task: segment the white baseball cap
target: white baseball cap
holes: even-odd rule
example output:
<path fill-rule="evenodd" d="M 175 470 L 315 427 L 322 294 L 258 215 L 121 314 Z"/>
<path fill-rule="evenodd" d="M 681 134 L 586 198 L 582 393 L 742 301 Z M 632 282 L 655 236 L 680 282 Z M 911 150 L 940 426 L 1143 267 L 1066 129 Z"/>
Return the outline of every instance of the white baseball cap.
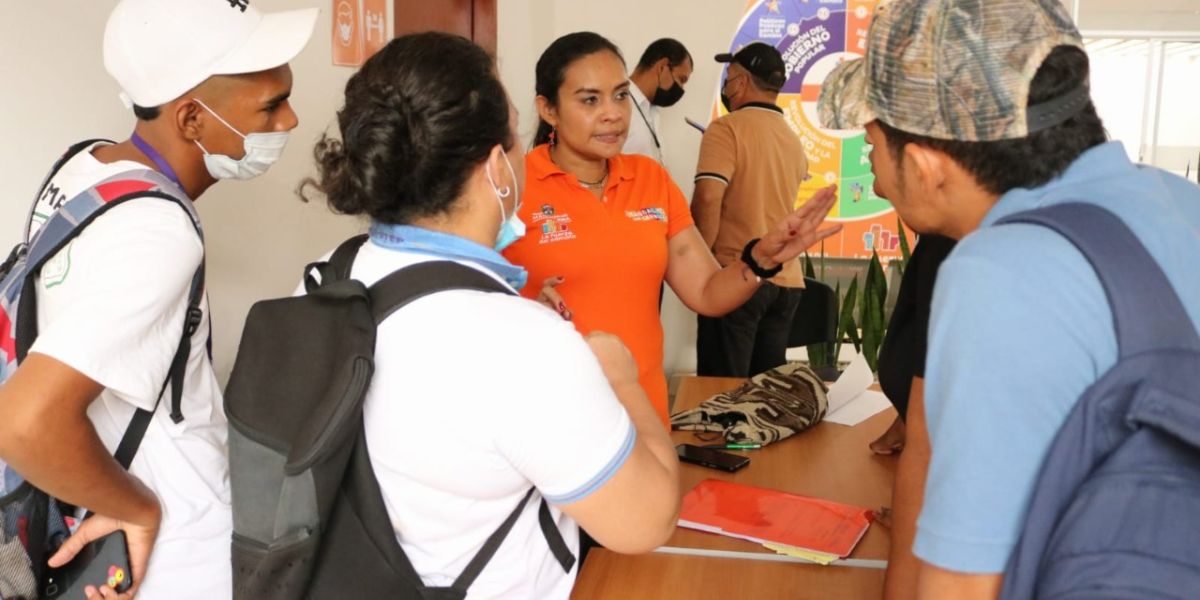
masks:
<path fill-rule="evenodd" d="M 264 14 L 249 5 L 251 0 L 121 0 L 109 17 L 104 35 L 103 54 L 105 68 L 122 88 L 121 98 L 127 106 L 155 107 L 175 99 L 213 75 L 252 73 L 271 69 L 290 62 L 303 48 L 311 36 L 319 11 L 314 8 Z"/>

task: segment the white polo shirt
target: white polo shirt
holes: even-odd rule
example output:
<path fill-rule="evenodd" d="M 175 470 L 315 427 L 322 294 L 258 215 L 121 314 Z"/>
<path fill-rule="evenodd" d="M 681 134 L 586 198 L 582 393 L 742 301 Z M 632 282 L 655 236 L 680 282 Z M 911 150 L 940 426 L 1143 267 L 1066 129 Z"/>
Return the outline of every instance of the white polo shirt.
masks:
<path fill-rule="evenodd" d="M 204 250 L 187 213 L 171 201 L 144 197 L 116 207 L 96 219 L 78 237 L 46 263 L 37 282 L 39 336 L 30 351 L 51 356 L 106 387 L 86 412 L 108 451 L 115 450 L 137 408 L 153 410 L 181 337 L 191 281 Z M 201 305 L 203 320 L 193 336 L 182 389 L 183 422 L 176 424 L 169 418 L 169 406 L 158 406 L 129 470 L 159 496 L 163 519 L 138 599 L 200 599 L 229 598 L 232 594 L 230 547 L 232 532 L 225 419 L 221 392 L 205 347 L 208 331 L 209 308 L 206 296 Z M 59 200 L 65 201 L 99 181 L 127 170 L 146 168 L 137 162 L 100 163 L 88 150 L 67 161 L 37 203 L 37 212 L 47 216 Z M 171 391 L 163 395 L 163 403 L 169 405 Z M 35 216 L 35 228 L 44 220 Z"/>
<path fill-rule="evenodd" d="M 660 107 L 654 105 L 650 102 L 636 85 L 632 83 L 629 88 L 633 104 L 627 138 L 622 150 L 623 154 L 642 154 L 650 157 L 665 167 L 662 149 L 664 143 L 660 121 Z"/>
<path fill-rule="evenodd" d="M 531 487 L 538 488 L 498 551 L 469 590 L 469 598 L 568 598 L 579 566 L 565 573 L 550 551 L 536 517 L 542 496 L 553 504 L 567 504 L 586 497 L 608 481 L 626 460 L 636 439 L 633 426 L 588 346 L 571 324 L 538 303 L 515 296 L 458 289 L 425 297 L 392 314 L 378 329 L 374 377 L 363 410 L 369 453 L 399 542 L 426 585 L 449 586 Z M 370 285 L 399 268 L 435 257 L 386 249 L 369 242 L 361 248 L 352 271 L 354 277 Z M 552 507 L 551 512 L 569 548 L 578 553 L 578 528 L 573 520 Z M 472 263 L 463 262 L 485 273 L 492 273 Z"/>

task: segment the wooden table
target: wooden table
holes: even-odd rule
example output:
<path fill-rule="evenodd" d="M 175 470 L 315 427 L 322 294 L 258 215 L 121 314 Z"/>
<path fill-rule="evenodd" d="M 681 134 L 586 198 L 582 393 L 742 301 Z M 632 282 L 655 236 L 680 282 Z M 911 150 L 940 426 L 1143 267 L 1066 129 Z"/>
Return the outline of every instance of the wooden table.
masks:
<path fill-rule="evenodd" d="M 571 595 L 572 600 L 614 599 L 631 600 L 770 600 L 779 599 L 820 600 L 868 600 L 881 598 L 885 572 L 880 569 L 828 566 L 697 556 L 683 556 L 654 553 L 633 557 L 598 548 L 591 551 Z"/>
<path fill-rule="evenodd" d="M 884 571 L 880 568 L 888 553 L 889 534 L 887 529 L 873 523 L 847 562 L 858 566 L 819 566 L 780 556 L 752 542 L 679 528 L 662 548 L 650 555 L 624 556 L 600 548 L 591 551 L 571 596 L 575 600 L 657 598 L 749 598 L 756 600 L 775 598 L 865 599 L 881 597 Z M 761 450 L 743 451 L 752 460 L 749 466 L 733 474 L 694 465 L 680 464 L 681 493 L 686 493 L 700 481 L 710 478 L 776 489 L 872 508 L 889 504 L 896 458 L 872 454 L 867 445 L 886 430 L 897 413 L 889 408 L 853 428 L 826 422 Z M 715 394 L 741 385 L 742 379 L 696 377 L 683 380 L 676 395 L 675 411 L 691 408 Z M 690 432 L 672 432 L 675 443 L 705 444 Z"/>

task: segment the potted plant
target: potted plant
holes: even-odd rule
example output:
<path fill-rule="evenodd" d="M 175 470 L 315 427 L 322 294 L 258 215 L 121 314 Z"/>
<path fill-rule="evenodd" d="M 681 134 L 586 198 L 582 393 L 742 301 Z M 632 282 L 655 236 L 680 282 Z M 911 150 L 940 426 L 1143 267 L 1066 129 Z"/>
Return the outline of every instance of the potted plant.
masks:
<path fill-rule="evenodd" d="M 887 324 L 885 306 L 888 288 L 887 278 L 877 252 L 873 251 L 861 287 L 857 274 L 853 278 L 843 296 L 839 282 L 835 283 L 835 297 L 839 301 L 834 329 L 837 333 L 835 341 L 814 343 L 807 346 L 810 367 L 818 372 L 836 369 L 839 349 L 842 343 L 848 342 L 853 344 L 856 351 L 863 353 L 872 371 L 877 371 L 879 353 L 885 337 Z M 826 283 L 825 253 L 822 245 L 819 274 L 812 258 L 805 254 L 805 277 Z M 897 228 L 899 232 L 901 255 L 899 269 L 901 276 L 911 254 L 905 230 L 897 218 Z"/>

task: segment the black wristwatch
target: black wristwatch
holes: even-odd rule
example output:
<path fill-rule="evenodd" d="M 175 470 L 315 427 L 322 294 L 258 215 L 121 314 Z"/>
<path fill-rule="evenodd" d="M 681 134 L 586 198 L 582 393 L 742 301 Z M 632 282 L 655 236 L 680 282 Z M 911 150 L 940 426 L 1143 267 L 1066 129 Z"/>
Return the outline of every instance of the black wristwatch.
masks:
<path fill-rule="evenodd" d="M 783 270 L 783 264 L 781 263 L 771 269 L 764 269 L 753 258 L 752 251 L 755 246 L 760 240 L 760 238 L 756 238 L 749 241 L 744 247 L 741 257 L 742 262 L 758 277 L 762 279 L 768 279 L 777 275 Z"/>

